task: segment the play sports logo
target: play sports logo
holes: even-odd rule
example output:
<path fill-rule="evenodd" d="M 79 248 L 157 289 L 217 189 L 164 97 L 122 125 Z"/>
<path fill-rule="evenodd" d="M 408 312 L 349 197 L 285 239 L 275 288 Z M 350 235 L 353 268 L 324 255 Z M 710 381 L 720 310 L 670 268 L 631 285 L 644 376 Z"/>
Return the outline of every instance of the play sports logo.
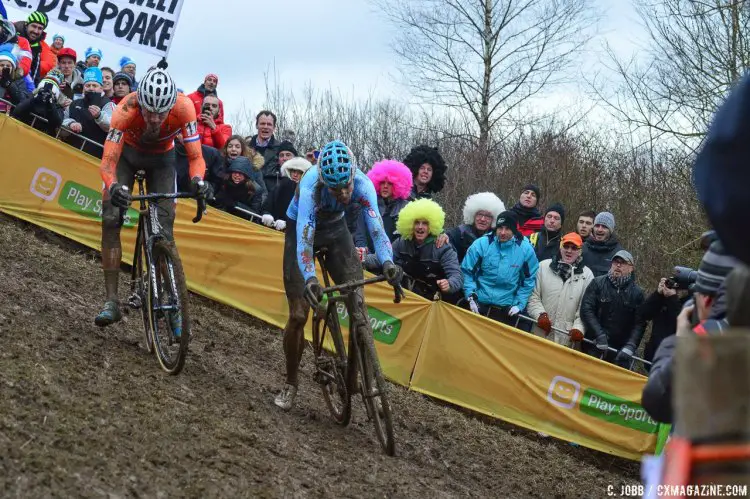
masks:
<path fill-rule="evenodd" d="M 573 410 L 577 408 L 584 414 L 615 424 L 646 433 L 658 433 L 658 423 L 652 419 L 641 405 L 606 392 L 591 388 L 583 390 L 580 383 L 572 379 L 562 376 L 555 376 L 548 387 L 547 400 L 553 405 L 562 409 Z"/>

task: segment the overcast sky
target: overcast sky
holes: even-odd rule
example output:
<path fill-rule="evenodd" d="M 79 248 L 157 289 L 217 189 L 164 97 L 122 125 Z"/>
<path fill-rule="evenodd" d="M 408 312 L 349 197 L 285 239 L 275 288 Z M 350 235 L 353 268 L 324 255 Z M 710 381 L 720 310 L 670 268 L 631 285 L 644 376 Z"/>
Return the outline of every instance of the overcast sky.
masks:
<path fill-rule="evenodd" d="M 264 73 L 276 70 L 285 87 L 298 90 L 310 82 L 314 87 L 335 89 L 348 96 L 365 97 L 372 93 L 388 97 L 398 96 L 402 91 L 390 75 L 396 75 L 396 62 L 389 46 L 393 31 L 387 20 L 365 0 L 185 0 L 168 59 L 171 72 L 182 90 L 191 92 L 200 85 L 206 73 L 216 73 L 220 79 L 218 91 L 229 117 L 239 110 L 243 102 L 251 110 L 258 111 L 265 99 Z M 601 8 L 605 16 L 601 24 L 602 35 L 593 48 L 599 48 L 606 39 L 623 57 L 632 54 L 642 33 L 630 0 L 607 0 Z M 55 32 L 66 36 L 66 45 L 77 50 L 80 60 L 87 46 L 98 46 L 104 53 L 102 65 L 119 69 L 117 63 L 122 55 L 127 55 L 137 61 L 139 76 L 159 58 L 58 25 L 52 24 L 48 28 L 48 43 Z M 9 6 L 6 0 L 10 20 L 24 19 L 28 13 Z M 564 97 L 576 98 L 575 92 L 568 89 Z"/>

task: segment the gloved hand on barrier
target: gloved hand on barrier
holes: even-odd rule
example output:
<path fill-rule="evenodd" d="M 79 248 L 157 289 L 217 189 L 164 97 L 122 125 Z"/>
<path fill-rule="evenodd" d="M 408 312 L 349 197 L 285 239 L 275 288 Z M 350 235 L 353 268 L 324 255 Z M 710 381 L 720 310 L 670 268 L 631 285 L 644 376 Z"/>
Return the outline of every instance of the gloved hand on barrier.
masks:
<path fill-rule="evenodd" d="M 513 317 L 517 315 L 520 311 L 519 307 L 517 306 L 513 306 L 509 309 L 508 314 L 508 316 Z"/>
<path fill-rule="evenodd" d="M 603 358 L 606 354 L 608 350 L 608 339 L 606 334 L 602 333 L 597 336 L 596 341 L 596 347 L 599 351 L 601 357 Z"/>
<path fill-rule="evenodd" d="M 584 340 L 584 336 L 583 332 L 577 329 L 574 328 L 569 331 L 571 341 L 575 342 L 579 342 Z"/>
<path fill-rule="evenodd" d="M 280 219 L 274 222 L 274 228 L 279 231 L 284 231 L 286 227 L 286 223 L 284 220 Z"/>
<path fill-rule="evenodd" d="M 552 329 L 551 322 L 547 313 L 543 313 L 539 315 L 537 320 L 537 324 L 548 336 Z"/>
<path fill-rule="evenodd" d="M 470 309 L 473 313 L 479 314 L 479 307 L 477 301 L 477 296 L 476 294 L 472 294 L 468 297 L 468 301 Z"/>
<path fill-rule="evenodd" d="M 265 226 L 270 227 L 274 225 L 274 219 L 272 215 L 268 214 L 263 214 L 261 218 L 262 222 Z"/>

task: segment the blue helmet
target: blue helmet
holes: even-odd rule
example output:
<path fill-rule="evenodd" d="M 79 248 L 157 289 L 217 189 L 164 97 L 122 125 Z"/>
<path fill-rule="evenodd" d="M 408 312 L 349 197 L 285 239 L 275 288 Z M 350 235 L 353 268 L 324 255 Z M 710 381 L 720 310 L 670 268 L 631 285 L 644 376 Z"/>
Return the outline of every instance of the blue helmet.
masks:
<path fill-rule="evenodd" d="M 321 180 L 330 188 L 339 188 L 344 187 L 350 183 L 353 177 L 356 168 L 353 155 L 350 150 L 342 141 L 335 140 L 326 144 L 320 151 L 318 162 Z"/>

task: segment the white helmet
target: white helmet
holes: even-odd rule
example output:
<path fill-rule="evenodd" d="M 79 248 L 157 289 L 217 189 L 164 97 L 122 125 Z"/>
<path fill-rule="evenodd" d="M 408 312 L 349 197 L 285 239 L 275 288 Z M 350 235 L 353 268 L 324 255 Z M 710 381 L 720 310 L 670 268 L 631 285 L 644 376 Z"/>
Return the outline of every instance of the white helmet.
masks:
<path fill-rule="evenodd" d="M 155 68 L 148 71 L 138 84 L 137 95 L 140 106 L 153 113 L 162 113 L 171 110 L 175 103 L 177 98 L 177 91 L 175 83 L 169 74 L 163 69 Z"/>

